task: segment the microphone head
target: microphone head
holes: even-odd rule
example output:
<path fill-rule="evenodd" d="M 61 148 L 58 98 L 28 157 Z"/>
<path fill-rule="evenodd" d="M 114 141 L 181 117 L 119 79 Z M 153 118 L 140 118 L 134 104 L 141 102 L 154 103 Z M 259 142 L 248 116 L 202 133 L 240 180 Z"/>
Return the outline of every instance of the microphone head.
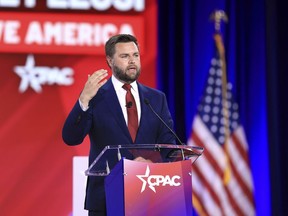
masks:
<path fill-rule="evenodd" d="M 126 105 L 127 108 L 131 108 L 133 104 L 132 103 L 130 100 Z"/>
<path fill-rule="evenodd" d="M 144 98 L 144 103 L 147 105 L 151 104 L 150 103 L 148 99 L 146 98 Z"/>

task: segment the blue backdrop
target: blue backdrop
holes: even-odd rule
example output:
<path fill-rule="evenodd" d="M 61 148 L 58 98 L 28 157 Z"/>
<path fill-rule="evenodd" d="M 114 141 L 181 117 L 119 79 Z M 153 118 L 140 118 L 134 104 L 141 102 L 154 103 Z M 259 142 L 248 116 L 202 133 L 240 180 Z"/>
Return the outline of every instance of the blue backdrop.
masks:
<path fill-rule="evenodd" d="M 208 74 L 210 61 L 213 56 L 214 42 L 212 37 L 214 32 L 214 25 L 209 20 L 210 13 L 217 9 L 224 10 L 228 16 L 229 22 L 221 27 L 226 50 L 228 80 L 233 84 L 234 96 L 240 107 L 240 118 L 244 127 L 248 141 L 251 166 L 254 183 L 256 208 L 257 215 L 287 215 L 288 211 L 287 207 L 288 199 L 283 190 L 287 192 L 287 165 L 287 148 L 285 144 L 287 131 L 287 102 L 278 98 L 285 98 L 285 90 L 287 78 L 287 59 L 285 55 L 287 50 L 287 12 L 285 12 L 286 4 L 280 1 L 260 0 L 247 1 L 226 0 L 203 0 L 199 1 L 193 0 L 158 0 L 158 32 L 158 88 L 166 93 L 168 101 L 175 123 L 175 130 L 185 143 L 190 134 L 192 123 Z"/>

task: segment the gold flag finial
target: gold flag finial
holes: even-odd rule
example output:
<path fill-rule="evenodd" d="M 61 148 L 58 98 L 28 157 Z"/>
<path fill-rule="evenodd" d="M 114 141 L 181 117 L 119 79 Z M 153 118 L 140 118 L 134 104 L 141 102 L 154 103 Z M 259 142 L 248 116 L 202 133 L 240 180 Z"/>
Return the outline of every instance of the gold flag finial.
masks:
<path fill-rule="evenodd" d="M 216 33 L 217 32 L 221 32 L 221 22 L 222 20 L 227 23 L 228 22 L 228 18 L 226 14 L 223 10 L 216 10 L 212 12 L 210 16 L 210 20 L 214 21 L 214 25 Z"/>

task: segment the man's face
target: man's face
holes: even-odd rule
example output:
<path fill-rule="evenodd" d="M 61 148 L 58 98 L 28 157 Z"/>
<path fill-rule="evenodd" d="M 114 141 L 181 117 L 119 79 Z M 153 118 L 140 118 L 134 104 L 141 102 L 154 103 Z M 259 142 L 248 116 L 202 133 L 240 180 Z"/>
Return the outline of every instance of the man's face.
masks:
<path fill-rule="evenodd" d="M 117 43 L 115 46 L 115 53 L 113 57 L 114 58 L 111 58 L 107 57 L 107 60 L 112 70 L 114 76 L 119 80 L 126 83 L 130 83 L 138 79 L 140 72 L 141 68 L 140 55 L 139 51 L 135 43 L 131 42 L 126 42 L 128 43 Z"/>

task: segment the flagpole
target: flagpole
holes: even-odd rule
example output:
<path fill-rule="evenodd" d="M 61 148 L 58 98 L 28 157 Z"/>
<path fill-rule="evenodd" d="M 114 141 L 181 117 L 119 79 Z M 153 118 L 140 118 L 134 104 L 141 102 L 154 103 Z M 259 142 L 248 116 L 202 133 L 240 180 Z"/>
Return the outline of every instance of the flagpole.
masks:
<path fill-rule="evenodd" d="M 227 78 L 226 67 L 225 48 L 222 40 L 221 31 L 221 21 L 228 22 L 228 18 L 226 14 L 223 10 L 215 10 L 210 16 L 210 20 L 214 21 L 214 25 L 215 31 L 214 38 L 218 53 L 221 60 L 222 78 L 222 104 L 224 120 L 225 136 L 224 146 L 226 161 L 226 169 L 225 167 L 223 178 L 224 184 L 228 184 L 231 174 L 229 156 L 228 142 L 228 138 L 230 135 L 230 131 L 229 126 L 230 124 L 229 119 L 227 93 Z"/>
<path fill-rule="evenodd" d="M 215 25 L 215 31 L 213 35 L 215 52 L 211 59 L 208 78 L 198 109 L 193 121 L 191 135 L 187 143 L 205 148 L 205 152 L 203 155 L 203 161 L 194 165 L 192 177 L 193 191 L 193 204 L 198 214 L 202 216 L 213 215 L 255 215 L 255 206 L 253 196 L 253 182 L 248 158 L 248 145 L 246 141 L 245 134 L 238 115 L 238 106 L 232 95 L 232 85 L 230 90 L 225 57 L 225 48 L 222 40 L 221 29 L 221 22 L 228 21 L 227 17 L 223 11 L 215 11 L 210 17 Z"/>

